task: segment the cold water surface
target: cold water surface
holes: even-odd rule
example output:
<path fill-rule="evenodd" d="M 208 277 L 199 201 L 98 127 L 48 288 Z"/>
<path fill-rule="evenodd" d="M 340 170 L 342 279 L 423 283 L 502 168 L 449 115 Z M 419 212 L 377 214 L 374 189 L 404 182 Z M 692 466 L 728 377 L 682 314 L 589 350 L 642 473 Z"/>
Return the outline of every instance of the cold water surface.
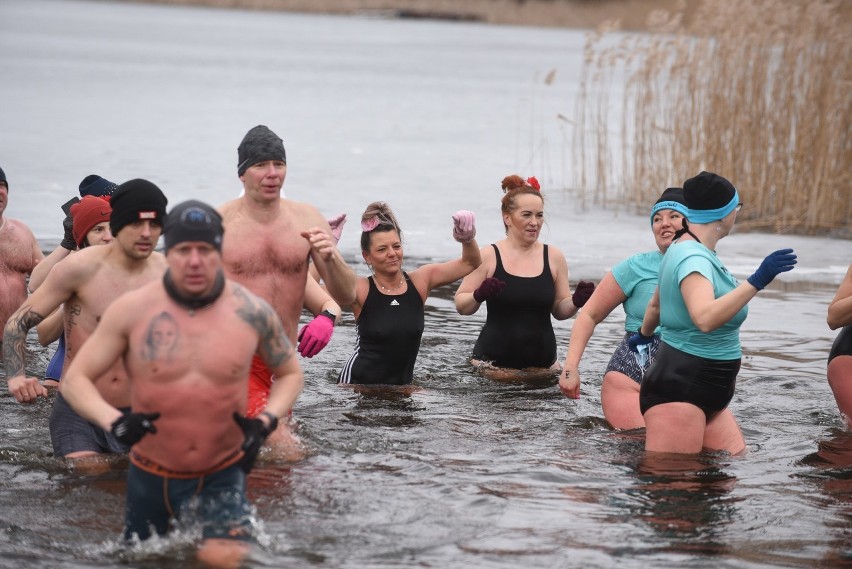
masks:
<path fill-rule="evenodd" d="M 354 320 L 347 314 L 326 350 L 304 364 L 307 385 L 294 410 L 311 454 L 296 464 L 261 462 L 248 481 L 260 538 L 250 567 L 641 568 L 849 567 L 852 562 L 852 438 L 844 429 L 825 379 L 825 360 L 834 335 L 825 324 L 825 310 L 852 257 L 849 241 L 736 233 L 719 244 L 719 255 L 738 278 L 746 278 L 768 252 L 791 245 L 800 255 L 800 265 L 759 295 L 741 332 L 745 355 L 732 408 L 743 427 L 749 450 L 743 457 L 705 456 L 662 463 L 644 457 L 642 432 L 615 432 L 604 423 L 599 398 L 601 375 L 622 331 L 623 317 L 618 310 L 598 328 L 582 360 L 582 399 L 564 399 L 554 383 L 515 385 L 493 383 L 476 375 L 465 361 L 485 316 L 460 317 L 452 307 L 452 286 L 437 290 L 427 304 L 426 329 L 415 373 L 416 393 L 361 394 L 336 385 L 336 376 L 355 344 Z M 547 224 L 542 238 L 566 252 L 574 284 L 579 278 L 597 280 L 618 260 L 653 247 L 647 216 L 582 208 L 562 186 L 568 124 L 556 116 L 569 116 L 582 62 L 583 34 L 579 31 L 349 18 L 55 0 L 0 2 L 0 162 L 11 182 L 9 215 L 30 224 L 46 251 L 55 247 L 62 227 L 59 205 L 76 192 L 78 180 L 95 171 L 117 182 L 140 176 L 156 181 L 174 204 L 192 197 L 219 204 L 237 195 L 236 148 L 246 129 L 264 123 L 283 136 L 288 152 L 287 196 L 312 202 L 325 214 L 349 213 L 340 249 L 360 274 L 367 274 L 358 250 L 357 220 L 367 203 L 380 198 L 392 204 L 406 233 L 406 270 L 460 253 L 451 233 L 450 214 L 461 207 L 476 211 L 481 245 L 500 239 L 499 182 L 507 173 L 537 174 L 545 187 Z M 193 566 L 195 529 L 127 550 L 120 544 L 126 464 L 119 459 L 105 475 L 83 475 L 52 458 L 47 426 L 51 401 L 27 407 L 16 404 L 0 382 L 0 568 L 175 568 Z M 30 338 L 29 371 L 41 376 L 51 354 Z M 564 359 L 572 321 L 556 323 L 559 357 Z M 541 81 L 552 68 L 558 72 L 552 86 Z"/>

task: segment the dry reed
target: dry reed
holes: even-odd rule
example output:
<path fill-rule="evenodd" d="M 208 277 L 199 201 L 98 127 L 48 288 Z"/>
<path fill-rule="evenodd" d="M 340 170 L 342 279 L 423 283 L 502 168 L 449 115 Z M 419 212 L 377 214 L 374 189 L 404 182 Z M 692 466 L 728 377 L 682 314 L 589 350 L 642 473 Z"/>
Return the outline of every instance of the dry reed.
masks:
<path fill-rule="evenodd" d="M 684 11 L 652 14 L 651 34 L 618 34 L 615 25 L 600 29 L 588 38 L 574 136 L 573 169 L 577 179 L 572 185 L 597 204 L 627 206 L 643 211 L 666 187 L 679 184 L 702 169 L 715 171 L 735 182 L 745 203 L 738 226 L 774 231 L 852 237 L 849 221 L 852 207 L 850 112 L 852 108 L 852 23 L 840 2 L 778 0 L 704 0 L 684 23 Z M 619 86 L 624 90 L 620 109 L 609 104 L 617 98 Z"/>

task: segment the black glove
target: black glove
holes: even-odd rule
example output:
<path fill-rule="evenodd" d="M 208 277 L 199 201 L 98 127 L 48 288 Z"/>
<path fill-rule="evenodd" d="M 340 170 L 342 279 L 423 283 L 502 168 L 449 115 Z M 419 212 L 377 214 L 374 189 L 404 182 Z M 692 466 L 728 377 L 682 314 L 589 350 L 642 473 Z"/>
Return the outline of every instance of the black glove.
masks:
<path fill-rule="evenodd" d="M 242 416 L 238 413 L 234 411 L 233 416 L 235 421 L 244 433 L 245 437 L 242 447 L 244 456 L 240 462 L 240 466 L 247 475 L 252 469 L 260 449 L 267 438 L 277 427 L 278 423 L 278 418 L 267 412 L 261 413 L 270 418 L 270 423 L 268 427 L 260 418 L 249 418 Z"/>
<path fill-rule="evenodd" d="M 594 291 L 595 287 L 594 283 L 585 281 L 579 281 L 572 296 L 572 303 L 579 308 L 584 306 Z"/>
<path fill-rule="evenodd" d="M 762 262 L 754 274 L 748 277 L 747 281 L 758 290 L 765 288 L 778 274 L 792 270 L 797 262 L 797 258 L 792 249 L 782 249 L 774 252 L 767 256 Z"/>
<path fill-rule="evenodd" d="M 152 422 L 160 417 L 160 413 L 142 413 L 124 412 L 124 414 L 113 422 L 110 430 L 115 438 L 126 445 L 131 446 L 136 443 L 148 433 L 156 433 L 157 429 Z"/>
<path fill-rule="evenodd" d="M 65 218 L 63 222 L 64 235 L 60 245 L 64 248 L 73 251 L 77 249 L 77 245 L 73 235 L 73 218 L 69 213 Z"/>
<path fill-rule="evenodd" d="M 477 289 L 473 293 L 474 300 L 479 303 L 497 297 L 506 285 L 506 283 L 494 277 L 490 277 L 485 279 Z"/>

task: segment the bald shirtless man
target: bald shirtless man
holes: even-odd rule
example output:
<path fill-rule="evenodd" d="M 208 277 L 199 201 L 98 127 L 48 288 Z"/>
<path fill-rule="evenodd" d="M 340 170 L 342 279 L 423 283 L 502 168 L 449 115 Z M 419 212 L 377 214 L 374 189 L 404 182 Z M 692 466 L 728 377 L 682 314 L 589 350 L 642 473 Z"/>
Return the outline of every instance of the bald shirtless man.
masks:
<path fill-rule="evenodd" d="M 302 389 L 303 377 L 293 347 L 272 307 L 247 289 L 225 278 L 221 263 L 222 228 L 220 215 L 210 206 L 191 199 L 170 210 L 164 232 L 168 271 L 163 278 L 121 297 L 109 306 L 96 330 L 71 365 L 59 387 L 71 406 L 87 419 L 113 433 L 120 441 L 132 445 L 128 475 L 125 537 L 150 538 L 152 525 L 158 534 L 166 534 L 173 518 L 191 515 L 184 507 L 196 497 L 204 539 L 197 556 L 206 565 L 235 568 L 246 555 L 251 534 L 251 514 L 245 496 L 246 480 L 261 444 L 292 406 Z M 257 353 L 275 376 L 267 406 L 257 418 L 246 418 L 247 380 L 251 359 Z M 123 360 L 130 377 L 132 412 L 124 412 L 104 399 L 92 381 Z"/>
<path fill-rule="evenodd" d="M 125 292 L 161 278 L 165 270 L 165 258 L 154 250 L 162 230 L 167 200 L 159 188 L 149 181 L 137 179 L 122 184 L 112 197 L 110 227 L 114 240 L 107 245 L 85 248 L 56 264 L 41 284 L 9 319 L 4 330 L 4 360 L 10 392 L 19 403 L 32 403 L 39 397 L 47 397 L 48 391 L 36 377 L 25 376 L 25 345 L 27 332 L 63 304 L 66 342 L 66 367 L 92 334 L 108 305 Z M 59 393 L 54 402 L 49 427 L 56 457 L 79 458 L 110 452 L 125 452 L 127 448 L 104 431 L 78 417 Z M 126 371 L 120 361 L 96 378 L 95 385 L 102 397 L 115 407 L 126 408 L 131 404 Z"/>
<path fill-rule="evenodd" d="M 24 223 L 4 216 L 8 202 L 9 188 L 5 172 L 0 167 L 0 292 L 0 324 L 4 325 L 10 316 L 27 299 L 27 289 L 26 278 L 44 257 L 31 230 Z"/>
<path fill-rule="evenodd" d="M 243 184 L 244 195 L 220 206 L 226 232 L 223 247 L 223 259 L 226 275 L 268 302 L 280 317 L 290 342 L 296 343 L 299 318 L 308 294 L 307 306 L 314 312 L 322 307 L 322 298 L 333 299 L 338 305 L 350 305 L 355 299 L 356 277 L 337 249 L 328 223 L 315 207 L 310 205 L 281 198 L 280 193 L 286 174 L 286 157 L 282 140 L 265 126 L 256 126 L 246 134 L 238 149 L 238 175 Z M 271 374 L 256 360 L 253 365 L 249 385 L 249 416 L 253 416 L 264 407 L 271 383 Z M 289 429 L 280 428 L 269 442 L 290 447 L 298 441 Z M 330 327 L 339 313 L 320 314 L 313 322 L 330 336 Z M 327 295 L 314 279 L 307 279 L 310 258 L 326 286 Z"/>

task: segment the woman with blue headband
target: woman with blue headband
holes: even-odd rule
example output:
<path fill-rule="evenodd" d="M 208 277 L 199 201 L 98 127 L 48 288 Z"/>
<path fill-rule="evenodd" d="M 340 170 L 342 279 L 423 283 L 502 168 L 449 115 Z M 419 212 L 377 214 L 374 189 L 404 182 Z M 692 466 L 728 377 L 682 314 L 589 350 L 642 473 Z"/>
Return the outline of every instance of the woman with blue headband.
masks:
<path fill-rule="evenodd" d="M 667 188 L 650 211 L 650 223 L 657 249 L 634 255 L 616 265 L 601 281 L 577 318 L 572 328 L 568 352 L 559 381 L 560 390 L 569 398 L 579 399 L 581 378 L 579 371 L 579 363 L 597 324 L 603 321 L 617 306 L 622 305 L 626 316 L 624 337 L 613 354 L 605 371 L 601 391 L 601 402 L 605 418 L 616 429 L 640 428 L 645 425 L 639 406 L 639 391 L 643 373 L 655 356 L 660 340 L 657 334 L 645 350 L 646 356 L 643 362 L 629 350 L 627 339 L 639 330 L 647 306 L 657 286 L 659 267 L 665 253 L 687 214 L 682 188 Z"/>
<path fill-rule="evenodd" d="M 797 259 L 792 249 L 779 250 L 767 256 L 746 282 L 739 283 L 724 266 L 715 253 L 717 242 L 732 232 L 741 203 L 737 190 L 727 179 L 709 172 L 702 172 L 684 183 L 684 197 L 688 208 L 687 217 L 661 262 L 658 289 L 647 310 L 640 332 L 628 342 L 635 347 L 651 342 L 654 329 L 659 325 L 662 341 L 654 362 L 645 373 L 640 389 L 640 406 L 646 425 L 646 451 L 674 453 L 697 453 L 703 450 L 726 450 L 734 454 L 745 451 L 745 441 L 733 415 L 725 412 L 733 396 L 742 355 L 738 331 L 747 314 L 747 303 L 779 274 L 793 269 Z"/>

